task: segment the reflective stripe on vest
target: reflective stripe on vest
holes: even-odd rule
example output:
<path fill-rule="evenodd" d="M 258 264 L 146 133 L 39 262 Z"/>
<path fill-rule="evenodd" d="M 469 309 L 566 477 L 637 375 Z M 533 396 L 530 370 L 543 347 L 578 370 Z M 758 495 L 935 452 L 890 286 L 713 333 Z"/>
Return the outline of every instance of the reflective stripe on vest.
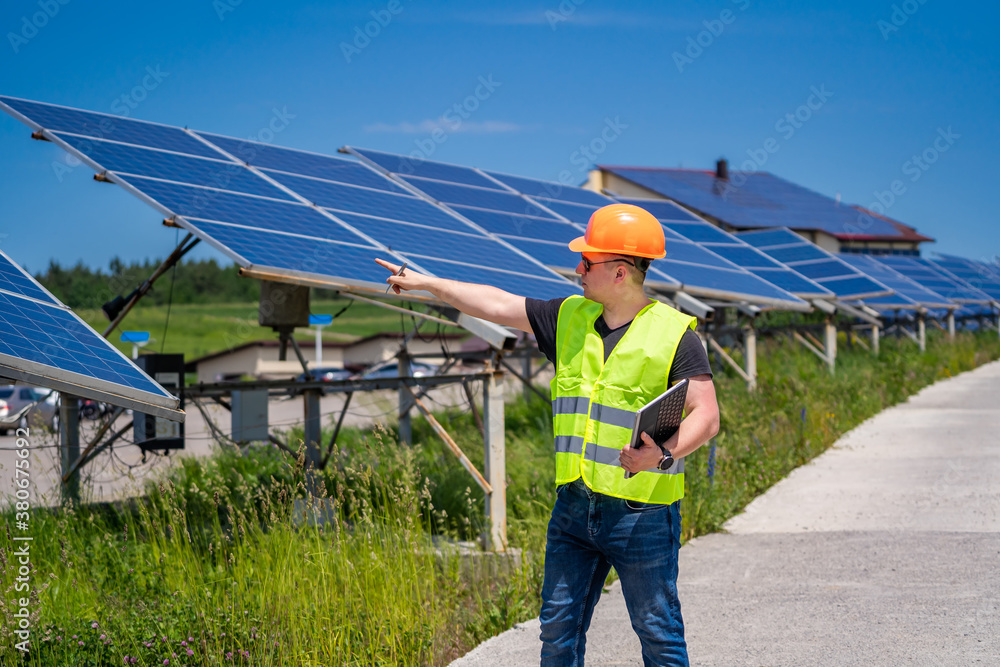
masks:
<path fill-rule="evenodd" d="M 600 304 L 577 296 L 564 300 L 559 312 L 556 341 L 556 375 L 552 382 L 552 401 L 557 485 L 582 477 L 591 489 L 604 494 L 649 503 L 671 503 L 683 497 L 683 460 L 677 461 L 668 471 L 647 470 L 625 480 L 619 461 L 620 450 L 629 442 L 637 410 L 664 391 L 668 387 L 669 372 L 677 346 L 686 329 L 694 327 L 696 320 L 658 302 L 650 304 L 638 314 L 604 364 L 603 342 L 592 325 L 604 310 Z"/>

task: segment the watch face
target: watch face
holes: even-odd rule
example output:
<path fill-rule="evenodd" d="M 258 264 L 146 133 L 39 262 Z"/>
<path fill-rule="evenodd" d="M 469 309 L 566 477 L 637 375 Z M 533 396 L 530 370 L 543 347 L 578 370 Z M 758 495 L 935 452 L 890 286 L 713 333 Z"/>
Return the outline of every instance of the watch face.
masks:
<path fill-rule="evenodd" d="M 658 466 L 661 471 L 665 471 L 669 469 L 673 464 L 674 460 L 671 456 L 667 455 L 662 459 Z"/>

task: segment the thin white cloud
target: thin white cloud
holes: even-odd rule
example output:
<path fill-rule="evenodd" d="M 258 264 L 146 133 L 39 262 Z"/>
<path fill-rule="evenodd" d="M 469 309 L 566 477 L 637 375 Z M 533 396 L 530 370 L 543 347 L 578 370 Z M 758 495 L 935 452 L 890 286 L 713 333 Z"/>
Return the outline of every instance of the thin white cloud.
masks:
<path fill-rule="evenodd" d="M 491 134 L 500 133 L 510 133 L 526 131 L 535 128 L 504 121 L 469 121 L 437 119 L 427 119 L 417 122 L 408 122 L 390 123 L 378 122 L 364 126 L 364 131 L 371 133 L 426 134 L 439 130 L 449 133 Z"/>

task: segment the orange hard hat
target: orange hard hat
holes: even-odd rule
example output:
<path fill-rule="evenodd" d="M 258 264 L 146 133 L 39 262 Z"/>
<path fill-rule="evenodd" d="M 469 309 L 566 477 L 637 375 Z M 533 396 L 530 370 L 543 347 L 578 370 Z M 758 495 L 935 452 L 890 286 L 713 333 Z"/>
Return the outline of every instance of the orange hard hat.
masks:
<path fill-rule="evenodd" d="M 588 223 L 584 236 L 576 238 L 569 243 L 569 249 L 574 252 L 596 252 L 618 254 L 655 259 L 666 257 L 665 242 L 663 230 L 659 222 L 651 213 L 640 207 L 628 204 L 613 204 L 602 207 L 593 213 Z"/>

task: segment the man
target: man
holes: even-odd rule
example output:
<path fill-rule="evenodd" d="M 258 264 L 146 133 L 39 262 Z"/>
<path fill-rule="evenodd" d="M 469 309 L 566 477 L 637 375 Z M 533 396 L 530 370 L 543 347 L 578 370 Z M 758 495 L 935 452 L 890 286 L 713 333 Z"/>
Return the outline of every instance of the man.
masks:
<path fill-rule="evenodd" d="M 397 290 L 426 290 L 464 313 L 534 334 L 540 349 L 557 368 L 552 388 L 556 460 L 557 499 L 548 528 L 541 615 L 542 665 L 583 665 L 585 650 L 585 635 L 611 566 L 617 570 L 633 627 L 641 640 L 644 665 L 688 665 L 676 584 L 680 530 L 679 501 L 683 495 L 683 458 L 718 433 L 719 415 L 708 357 L 693 330 L 696 320 L 646 296 L 642 284 L 651 261 L 665 256 L 664 234 L 659 222 L 643 208 L 615 203 L 594 212 L 584 236 L 571 241 L 568 248 L 583 255 L 575 273 L 580 274 L 584 295 L 544 302 L 507 293 L 496 288 L 435 278 L 408 271 L 386 279 Z M 684 418 L 676 435 L 659 444 L 643 433 L 643 446 L 629 447 L 634 412 L 686 376 L 689 380 Z M 378 263 L 395 273 L 399 267 L 378 259 Z M 626 479 L 623 471 L 638 473 Z"/>

